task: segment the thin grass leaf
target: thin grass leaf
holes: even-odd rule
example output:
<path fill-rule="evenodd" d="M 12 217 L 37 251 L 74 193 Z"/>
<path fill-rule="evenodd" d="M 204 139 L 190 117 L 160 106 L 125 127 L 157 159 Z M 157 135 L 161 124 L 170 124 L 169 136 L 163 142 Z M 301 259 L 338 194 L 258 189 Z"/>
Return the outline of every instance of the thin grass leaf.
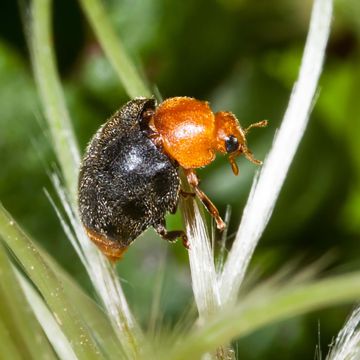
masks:
<path fill-rule="evenodd" d="M 161 325 L 163 320 L 163 315 L 161 307 L 161 300 L 162 293 L 164 286 L 164 282 L 166 270 L 165 259 L 165 255 L 161 260 L 158 266 L 156 278 L 152 296 L 151 303 L 149 318 L 147 328 L 147 336 L 153 338 L 156 336 L 157 331 L 159 331 Z"/>
<path fill-rule="evenodd" d="M 80 157 L 69 114 L 67 109 L 56 66 L 55 55 L 53 45 L 51 25 L 51 0 L 33 0 L 31 10 L 30 45 L 33 66 L 35 77 L 46 119 L 48 123 L 55 152 L 63 173 L 66 185 L 71 196 L 72 205 L 76 203 L 77 193 L 77 174 L 80 161 Z"/>
<path fill-rule="evenodd" d="M 97 0 L 80 0 L 80 3 L 97 38 L 107 57 L 117 73 L 129 97 L 133 98 L 141 96 L 150 97 L 151 93 L 140 76 L 125 49 L 119 37 L 115 32 L 108 17 L 101 1 Z"/>
<path fill-rule="evenodd" d="M 23 275 L 17 272 L 17 278 L 33 311 L 52 345 L 58 357 L 63 360 L 78 360 L 72 348 L 68 338 L 65 335 L 51 312 L 46 305 L 43 300 L 28 281 L 27 281 Z M 33 359 L 43 358 L 47 358 L 47 356 L 41 356 L 39 354 Z"/>
<path fill-rule="evenodd" d="M 209 237 L 204 220 L 201 214 L 197 202 L 193 199 L 190 198 L 181 200 L 181 207 L 184 218 L 187 236 L 190 244 L 190 250 L 188 251 L 192 281 L 192 286 L 199 315 L 200 321 L 203 321 L 220 308 L 220 299 L 217 286 L 217 275 L 215 269 L 211 247 L 210 246 Z"/>
<path fill-rule="evenodd" d="M 360 357 L 360 307 L 357 307 L 353 312 L 348 320 L 337 336 L 335 342 L 331 348 L 326 360 L 358 360 Z"/>
<path fill-rule="evenodd" d="M 39 251 L 48 264 L 51 270 L 55 272 L 63 283 L 65 292 L 71 297 L 74 305 L 77 309 L 81 309 L 81 314 L 87 326 L 92 332 L 94 337 L 104 353 L 105 353 L 108 359 L 120 359 L 125 358 L 121 343 L 118 338 L 110 321 L 107 314 L 99 307 L 100 306 L 84 292 L 70 275 L 62 269 L 60 265 L 47 253 L 40 248 Z"/>
<path fill-rule="evenodd" d="M 139 332 L 135 334 L 136 325 L 127 304 L 114 268 L 109 263 L 88 239 L 83 230 L 77 214 L 77 176 L 79 165 L 79 153 L 72 129 L 69 115 L 66 106 L 62 89 L 56 69 L 54 51 L 51 40 L 51 0 L 34 0 L 32 8 L 32 40 L 31 44 L 33 64 L 41 97 L 50 129 L 52 134 L 52 138 L 56 152 L 65 180 L 67 190 L 60 189 L 63 203 L 74 230 L 68 230 L 67 234 L 85 266 L 98 294 L 105 306 L 113 325 L 117 330 L 117 334 L 125 350 L 128 349 L 130 357 L 137 353 L 137 337 Z M 63 222 L 64 230 L 68 229 L 67 225 Z"/>
<path fill-rule="evenodd" d="M 218 312 L 221 307 L 216 270 L 214 260 L 214 254 L 210 244 L 209 237 L 203 215 L 200 211 L 197 201 L 191 197 L 181 199 L 181 209 L 183 214 L 188 240 L 190 244 L 190 249 L 188 253 L 189 258 L 192 282 L 192 287 L 199 316 L 198 325 L 205 323 L 210 316 Z M 221 359 L 233 359 L 234 352 L 229 345 L 223 345 L 216 349 L 215 355 L 209 354 L 203 354 L 204 359 L 210 359 L 214 357 Z M 183 180 L 183 187 L 189 190 L 187 182 Z M 211 351 L 214 351 L 214 347 Z"/>
<path fill-rule="evenodd" d="M 296 151 L 305 130 L 312 107 L 318 82 L 322 69 L 327 41 L 329 36 L 332 13 L 332 0 L 315 0 L 312 13 L 309 31 L 304 51 L 298 80 L 294 87 L 285 115 L 272 147 L 266 159 L 258 177 L 253 184 L 234 243 L 226 261 L 221 279 L 221 296 L 224 301 L 234 302 L 255 248 L 268 222 Z"/>
<path fill-rule="evenodd" d="M 19 284 L 11 262 L 5 250 L 4 246 L 0 243 L 0 299 L 2 316 L 0 316 L 1 320 L 4 324 L 11 324 L 11 338 L 16 341 L 17 347 L 23 358 L 32 359 L 36 360 L 38 358 L 51 360 L 56 358 L 44 332 L 31 310 L 30 303 L 27 301 Z"/>
<path fill-rule="evenodd" d="M 95 301 L 86 294 L 75 281 L 48 253 L 39 246 L 38 250 L 47 263 L 49 267 L 59 278 L 63 284 L 65 293 L 72 299 L 72 302 L 77 309 L 81 309 L 81 315 L 87 326 L 91 331 L 95 339 L 108 359 L 114 359 L 125 358 L 125 354 L 122 350 L 122 347 L 107 315 L 99 306 Z"/>
<path fill-rule="evenodd" d="M 267 325 L 325 307 L 348 302 L 357 301 L 360 297 L 360 272 L 325 279 L 302 285 L 284 287 L 280 290 L 276 288 L 260 297 L 258 291 L 255 296 L 250 295 L 235 306 L 229 305 L 207 322 L 203 327 L 194 329 L 183 339 L 179 340 L 178 344 L 171 349 L 167 349 L 159 359 L 169 359 L 176 360 L 200 358 L 202 354 L 233 339 L 245 336 Z"/>
<path fill-rule="evenodd" d="M 25 271 L 44 298 L 63 331 L 70 340 L 74 351 L 79 359 L 101 359 L 102 357 L 98 348 L 87 328 L 80 315 L 73 305 L 71 300 L 64 291 L 63 285 L 54 272 L 50 269 L 45 260 L 41 255 L 34 244 L 16 223 L 0 203 L 0 235 L 19 261 Z"/>

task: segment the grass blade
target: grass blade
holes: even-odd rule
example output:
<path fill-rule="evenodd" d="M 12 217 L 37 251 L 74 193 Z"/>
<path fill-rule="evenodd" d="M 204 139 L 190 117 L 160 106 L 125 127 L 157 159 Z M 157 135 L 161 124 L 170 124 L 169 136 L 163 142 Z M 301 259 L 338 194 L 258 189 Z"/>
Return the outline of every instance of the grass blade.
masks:
<path fill-rule="evenodd" d="M 59 325 L 56 321 L 53 315 L 46 305 L 43 300 L 24 277 L 24 276 L 17 271 L 17 276 L 21 286 L 37 318 L 45 332 L 55 351 L 59 358 L 63 360 L 78 360 L 74 352 L 68 339 L 62 331 Z M 41 358 L 39 354 L 33 359 Z M 44 358 L 48 358 L 44 356 Z"/>
<path fill-rule="evenodd" d="M 349 274 L 312 282 L 305 285 L 289 286 L 280 290 L 275 289 L 264 296 L 250 296 L 235 307 L 229 306 L 202 327 L 191 331 L 178 345 L 167 351 L 161 359 L 169 359 L 176 360 L 200 358 L 201 354 L 210 351 L 220 345 L 228 342 L 235 338 L 247 335 L 267 325 L 314 310 L 342 303 L 360 300 L 360 272 Z"/>
<path fill-rule="evenodd" d="M 214 260 L 213 253 L 210 242 L 205 220 L 199 208 L 197 201 L 191 197 L 181 199 L 181 209 L 183 214 L 188 240 L 190 244 L 190 249 L 188 253 L 192 280 L 192 287 L 199 316 L 198 324 L 205 323 L 210 316 L 218 312 L 221 306 L 217 277 Z M 232 359 L 234 354 L 230 346 L 222 344 L 216 351 L 216 358 L 221 359 L 221 358 Z M 190 192 L 187 182 L 183 178 L 183 186 Z M 211 354 L 206 354 L 205 358 L 209 359 L 215 357 Z"/>
<path fill-rule="evenodd" d="M 257 244 L 266 226 L 274 208 L 275 204 L 293 158 L 305 130 L 312 107 L 319 77 L 321 73 L 325 54 L 325 50 L 329 34 L 332 15 L 332 0 L 315 0 L 312 13 L 309 31 L 304 51 L 298 80 L 294 87 L 283 121 L 274 141 L 272 148 L 265 161 L 258 178 L 254 181 L 237 235 L 227 259 L 221 278 L 221 289 L 220 293 L 224 301 L 234 302 L 236 298 L 250 260 Z"/>
<path fill-rule="evenodd" d="M 39 249 L 43 257 L 46 261 L 48 265 L 58 276 L 64 285 L 64 289 L 68 296 L 71 296 L 73 304 L 77 309 L 81 309 L 81 314 L 87 325 L 92 330 L 94 337 L 101 348 L 106 355 L 108 359 L 120 359 L 125 358 L 121 343 L 118 338 L 110 321 L 107 314 L 99 306 L 94 300 L 87 295 L 67 272 L 47 253 L 41 249 Z"/>
<path fill-rule="evenodd" d="M 32 359 L 45 358 L 50 360 L 56 358 L 46 336 L 31 310 L 30 304 L 27 301 L 19 284 L 11 262 L 2 244 L 0 244 L 0 284 L 1 322 L 7 326 L 11 333 L 11 336 L 23 358 Z"/>
<path fill-rule="evenodd" d="M 56 66 L 55 55 L 53 46 L 51 26 L 51 0 L 32 0 L 32 12 L 30 36 L 31 41 L 30 46 L 35 77 L 40 94 L 40 98 L 48 123 L 55 152 L 63 173 L 66 185 L 70 193 L 72 203 L 75 204 L 77 197 L 77 175 L 80 161 L 80 157 L 69 114 L 67 109 Z"/>
<path fill-rule="evenodd" d="M 192 286 L 197 307 L 199 314 L 200 320 L 204 320 L 219 309 L 220 305 L 220 299 L 217 286 L 217 276 L 214 263 L 208 234 L 204 220 L 200 212 L 197 202 L 191 198 L 181 200 L 181 207 L 185 221 L 186 231 L 190 245 L 189 253 L 188 251 L 192 281 Z"/>
<path fill-rule="evenodd" d="M 136 341 L 134 321 L 122 292 L 122 290 L 115 271 L 85 235 L 79 220 L 77 212 L 77 178 L 80 158 L 78 149 L 65 102 L 64 96 L 56 68 L 54 51 L 51 39 L 51 0 L 32 0 L 31 46 L 34 71 L 39 89 L 41 98 L 51 133 L 55 151 L 63 173 L 67 190 L 63 192 L 63 206 L 68 209 L 69 218 L 76 233 L 76 237 L 72 236 L 73 244 L 86 268 L 96 290 L 104 305 L 125 348 L 133 348 Z"/>
<path fill-rule="evenodd" d="M 1 354 L 4 359 L 18 360 L 22 360 L 24 358 L 22 358 L 18 349 L 14 343 L 11 335 L 3 322 L 0 322 L 0 342 Z"/>
<path fill-rule="evenodd" d="M 97 346 L 79 314 L 74 307 L 71 300 L 67 296 L 63 289 L 63 285 L 59 280 L 56 274 L 51 270 L 42 256 L 28 237 L 15 222 L 0 203 L 0 235 L 19 261 L 30 278 L 45 299 L 66 336 L 70 339 L 75 353 L 79 359 L 102 359 L 101 355 Z"/>
<path fill-rule="evenodd" d="M 353 312 L 348 320 L 337 336 L 335 342 L 332 346 L 326 360 L 358 360 L 360 356 L 360 306 L 353 311 Z"/>
<path fill-rule="evenodd" d="M 115 32 L 108 17 L 101 1 L 97 0 L 80 0 L 81 5 L 97 37 L 99 42 L 105 53 L 118 75 L 129 97 L 133 98 L 141 96 L 150 97 L 151 93 L 141 78 L 130 58 L 127 54 L 119 36 Z"/>

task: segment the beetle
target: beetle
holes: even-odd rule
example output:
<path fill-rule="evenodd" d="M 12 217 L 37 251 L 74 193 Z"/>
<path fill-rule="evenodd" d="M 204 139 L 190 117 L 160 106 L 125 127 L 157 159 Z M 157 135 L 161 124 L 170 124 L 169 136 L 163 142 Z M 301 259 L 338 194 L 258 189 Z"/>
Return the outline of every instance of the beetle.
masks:
<path fill-rule="evenodd" d="M 216 221 L 218 229 L 223 230 L 225 225 L 216 207 L 199 187 L 199 180 L 194 169 L 205 166 L 214 160 L 216 152 L 227 154 L 234 174 L 239 174 L 235 158 L 242 154 L 256 165 L 262 163 L 255 159 L 247 146 L 246 135 L 251 128 L 266 126 L 266 121 L 258 122 L 243 130 L 236 118 L 231 112 L 213 113 L 208 103 L 188 97 L 174 97 L 166 100 L 157 106 L 154 98 L 136 98 L 128 102 L 113 115 L 96 133 L 87 147 L 79 172 L 78 200 L 80 218 L 88 236 L 108 258 L 114 261 L 119 260 L 128 247 L 143 231 L 152 226 L 162 238 L 171 241 L 181 238 L 185 247 L 190 248 L 185 234 L 183 230 L 171 231 L 166 230 L 165 216 L 167 212 L 175 214 L 181 193 L 185 196 L 190 195 L 182 191 L 178 170 L 179 166 L 183 169 L 189 183 L 198 197 Z"/>

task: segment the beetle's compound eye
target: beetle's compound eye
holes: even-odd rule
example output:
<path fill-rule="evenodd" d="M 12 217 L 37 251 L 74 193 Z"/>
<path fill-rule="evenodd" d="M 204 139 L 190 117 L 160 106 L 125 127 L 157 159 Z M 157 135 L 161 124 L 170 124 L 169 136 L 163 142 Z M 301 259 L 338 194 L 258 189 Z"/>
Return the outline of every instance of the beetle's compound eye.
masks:
<path fill-rule="evenodd" d="M 239 144 L 238 140 L 235 136 L 231 135 L 225 139 L 225 148 L 227 153 L 231 153 L 237 151 L 239 148 Z"/>

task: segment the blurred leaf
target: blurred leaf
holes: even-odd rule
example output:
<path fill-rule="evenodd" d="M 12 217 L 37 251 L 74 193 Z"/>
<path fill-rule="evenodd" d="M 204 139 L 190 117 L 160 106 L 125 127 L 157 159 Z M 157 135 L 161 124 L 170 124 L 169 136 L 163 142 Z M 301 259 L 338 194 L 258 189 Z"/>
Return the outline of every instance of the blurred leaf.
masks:
<path fill-rule="evenodd" d="M 360 37 L 360 5 L 359 1 L 355 0 L 335 0 L 336 9 L 338 13 L 341 17 L 342 24 L 350 27 L 354 29 L 357 33 L 358 37 Z"/>
<path fill-rule="evenodd" d="M 0 336 L 1 356 L 5 359 L 17 360 L 21 360 L 23 359 L 20 352 L 17 347 L 15 343 L 13 342 L 12 335 L 7 328 L 6 328 L 4 323 L 0 321 Z"/>
<path fill-rule="evenodd" d="M 137 51 L 153 41 L 157 34 L 161 29 L 159 20 L 162 15 L 162 6 L 161 1 L 147 0 L 125 0 L 120 2 L 115 0 L 111 0 L 108 7 L 109 16 L 114 26 L 122 36 L 119 37 L 123 39 L 125 46 L 133 51 Z"/>
<path fill-rule="evenodd" d="M 98 102 L 102 103 L 112 110 L 116 106 L 120 107 L 121 103 L 125 101 L 126 95 L 120 84 L 115 71 L 109 64 L 108 61 L 101 51 L 90 51 L 86 55 L 86 59 L 80 71 L 81 80 L 84 90 L 89 95 Z M 99 119 L 99 123 L 100 123 L 106 119 Z"/>
<path fill-rule="evenodd" d="M 270 289 L 265 293 L 255 291 L 254 295 L 244 299 L 234 308 L 229 308 L 218 314 L 202 327 L 195 329 L 173 348 L 166 350 L 161 359 L 177 359 L 198 358 L 202 354 L 215 348 L 221 344 L 228 342 L 237 337 L 244 336 L 269 324 L 324 307 L 346 302 L 357 301 L 360 297 L 360 273 L 352 273 L 322 280 L 314 281 L 310 284 L 294 286 L 285 286 L 280 290 Z"/>
<path fill-rule="evenodd" d="M 30 359 L 55 359 L 53 351 L 42 329 L 33 314 L 14 273 L 12 265 L 2 244 L 0 244 L 0 285 L 1 321 L 9 330 L 12 340 L 16 345 L 19 352 L 23 358 Z"/>
<path fill-rule="evenodd" d="M 350 101 L 354 78 L 355 68 L 355 64 L 343 62 L 341 66 L 335 64 L 330 67 L 329 64 L 329 71 L 324 73 L 321 83 L 320 95 L 318 101 L 317 108 L 323 115 L 323 125 L 327 127 L 332 133 L 335 138 L 339 138 L 346 135 L 347 127 L 349 126 L 348 111 L 348 107 L 351 106 Z"/>
<path fill-rule="evenodd" d="M 97 359 L 101 358 L 98 348 L 77 310 L 64 291 L 63 285 L 56 274 L 51 270 L 35 246 L 15 222 L 12 218 L 0 204 L 0 235 L 19 261 L 29 277 L 40 291 L 64 332 L 71 342 L 74 350 L 79 359 Z"/>
<path fill-rule="evenodd" d="M 74 353 L 69 340 L 65 336 L 55 318 L 51 312 L 47 307 L 43 299 L 36 291 L 28 281 L 22 274 L 18 273 L 17 272 L 18 280 L 33 311 L 41 325 L 53 347 L 58 357 L 63 360 L 75 360 L 77 359 Z M 50 356 L 50 354 L 42 354 L 45 359 Z M 34 359 L 38 359 L 39 355 L 38 353 Z"/>
<path fill-rule="evenodd" d="M 59 278 L 63 284 L 64 290 L 68 297 L 72 299 L 72 302 L 76 309 L 81 310 L 79 312 L 83 320 L 91 330 L 96 341 L 101 347 L 103 353 L 106 354 L 108 359 L 118 359 L 124 357 L 120 343 L 108 317 L 102 308 L 91 298 L 81 288 L 68 273 L 66 273 L 52 257 L 43 250 L 39 249 L 41 255 L 46 261 L 49 267 Z"/>
<path fill-rule="evenodd" d="M 118 75 L 126 91 L 130 98 L 134 98 L 140 96 L 150 97 L 151 95 L 145 83 L 141 78 L 120 40 L 114 31 L 105 9 L 100 1 L 96 0 L 80 0 L 83 9 L 89 20 L 93 29 L 99 40 L 99 42 L 113 67 Z"/>

